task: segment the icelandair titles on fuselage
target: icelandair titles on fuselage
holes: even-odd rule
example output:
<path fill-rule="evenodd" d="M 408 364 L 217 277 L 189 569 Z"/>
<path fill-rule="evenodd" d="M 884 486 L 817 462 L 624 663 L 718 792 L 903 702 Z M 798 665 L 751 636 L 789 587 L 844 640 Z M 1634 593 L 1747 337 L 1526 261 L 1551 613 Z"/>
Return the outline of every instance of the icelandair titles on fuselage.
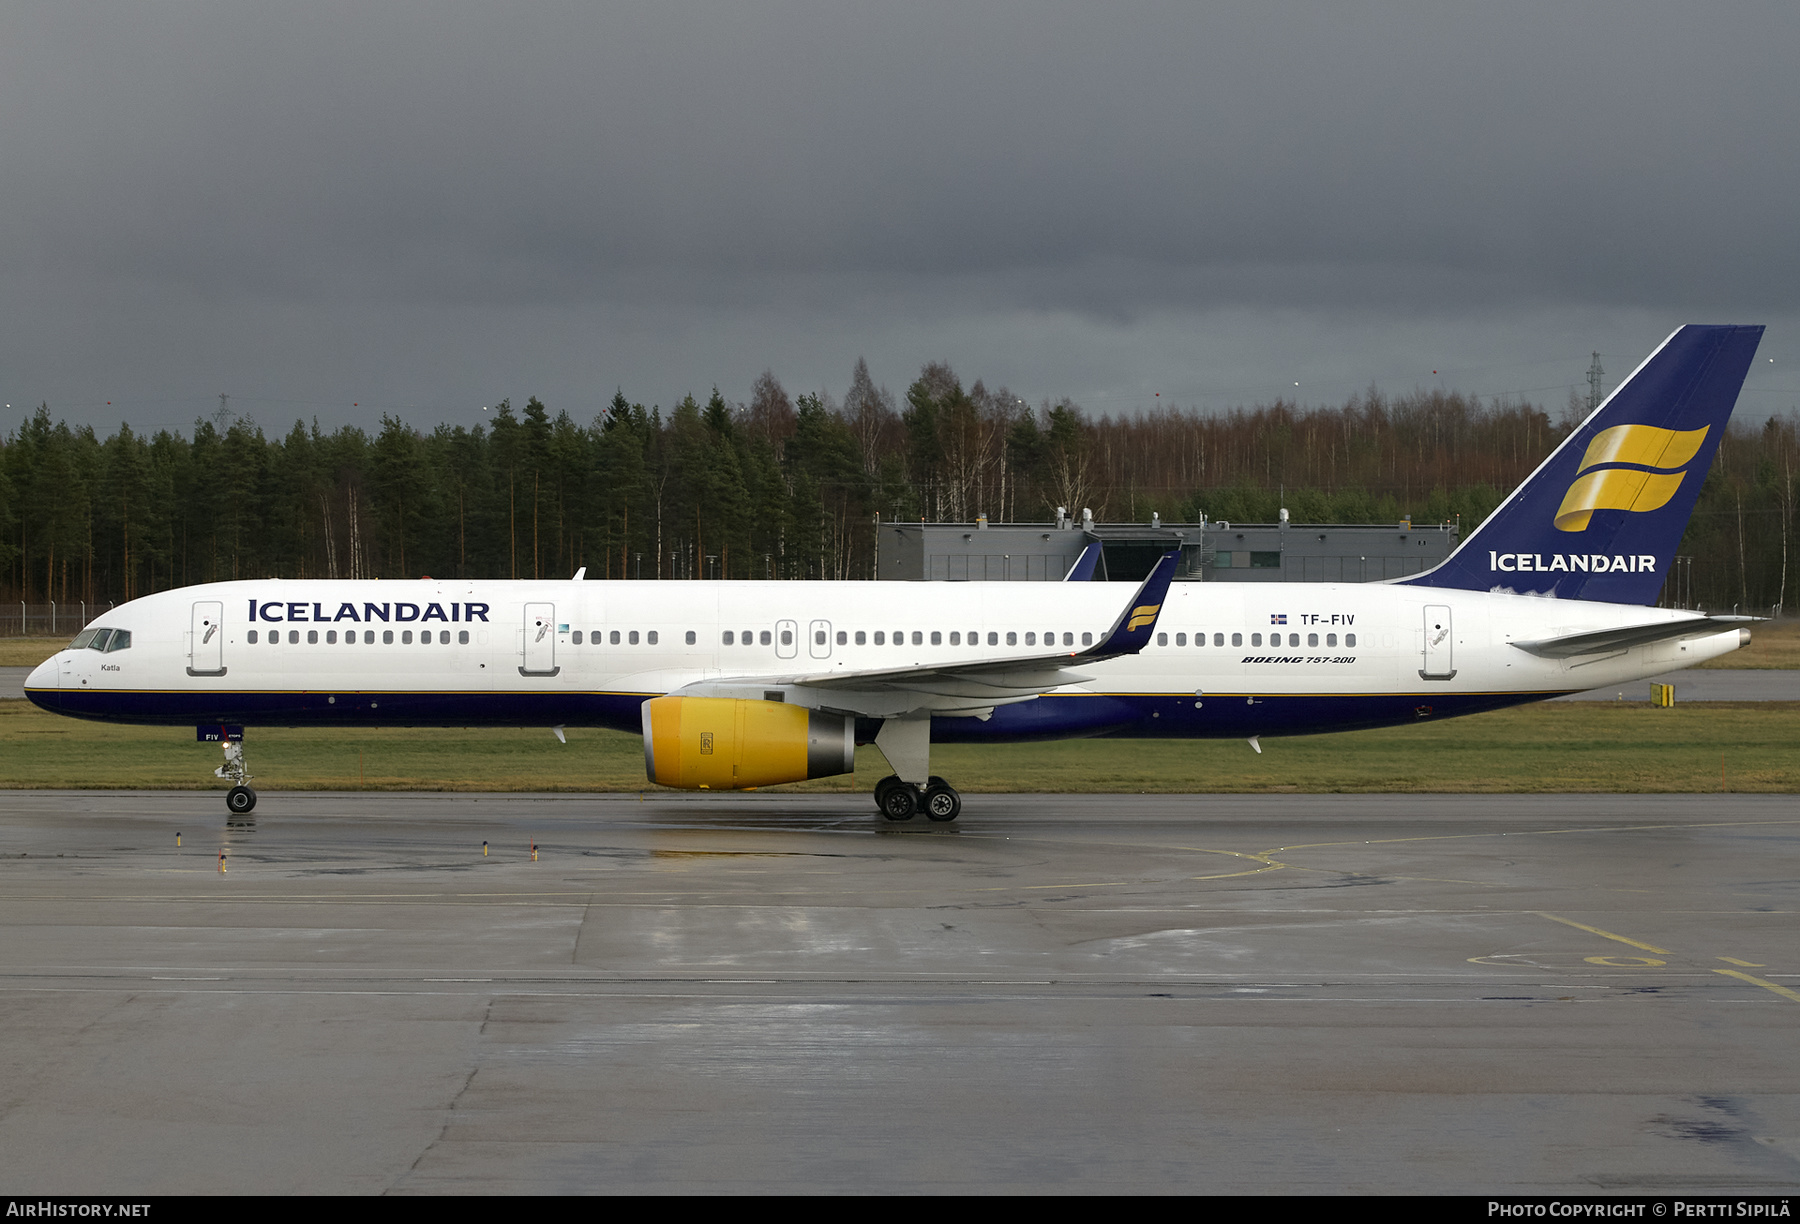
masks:
<path fill-rule="evenodd" d="M 1627 556 L 1596 554 L 1552 554 L 1547 565 L 1543 554 L 1501 553 L 1490 551 L 1490 571 L 1527 572 L 1652 573 L 1656 571 L 1656 556 L 1649 554 Z"/>
<path fill-rule="evenodd" d="M 434 602 L 423 605 L 408 602 L 384 603 L 363 602 L 361 614 L 353 603 L 346 601 L 340 603 L 334 614 L 326 614 L 322 602 L 262 601 L 251 599 L 249 603 L 249 620 L 273 622 L 327 622 L 349 621 L 361 623 L 379 621 L 404 623 L 424 621 L 463 622 L 488 622 L 490 605 L 486 603 L 451 603 L 447 605 Z"/>

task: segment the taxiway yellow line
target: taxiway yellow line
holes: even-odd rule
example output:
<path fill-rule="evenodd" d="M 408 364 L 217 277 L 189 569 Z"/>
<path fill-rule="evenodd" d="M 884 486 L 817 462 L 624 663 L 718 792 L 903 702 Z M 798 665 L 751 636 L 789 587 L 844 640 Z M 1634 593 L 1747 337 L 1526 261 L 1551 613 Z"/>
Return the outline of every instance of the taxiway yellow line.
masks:
<path fill-rule="evenodd" d="M 1675 955 L 1669 951 L 1644 942 L 1542 911 L 1534 911 L 1539 916 L 1650 952 L 1662 955 Z"/>
<path fill-rule="evenodd" d="M 1800 1002 L 1800 992 L 1737 970 L 1713 970 L 1717 973 L 1739 979 L 1763 988 L 1796 1002 Z"/>

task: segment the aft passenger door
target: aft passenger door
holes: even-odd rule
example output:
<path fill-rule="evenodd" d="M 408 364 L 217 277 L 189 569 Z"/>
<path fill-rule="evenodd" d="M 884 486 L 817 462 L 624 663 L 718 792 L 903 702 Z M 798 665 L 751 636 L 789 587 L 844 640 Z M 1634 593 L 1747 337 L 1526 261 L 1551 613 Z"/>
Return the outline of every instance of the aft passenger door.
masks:
<path fill-rule="evenodd" d="M 798 629 L 796 621 L 784 619 L 777 622 L 776 651 L 778 658 L 793 659 L 798 655 Z"/>
<path fill-rule="evenodd" d="M 187 671 L 189 676 L 222 676 L 227 673 L 223 660 L 223 605 L 219 602 L 197 602 L 192 605 L 189 659 Z"/>
<path fill-rule="evenodd" d="M 528 676 L 556 676 L 560 670 L 555 661 L 557 632 L 554 603 L 527 603 L 524 610 L 524 636 L 520 674 Z"/>
<path fill-rule="evenodd" d="M 1423 610 L 1423 637 L 1422 664 L 1418 675 L 1424 680 L 1450 680 L 1456 673 L 1453 658 L 1454 637 L 1451 608 L 1443 605 L 1426 605 Z"/>
<path fill-rule="evenodd" d="M 828 659 L 831 655 L 831 623 L 825 620 L 815 620 L 810 623 L 808 634 L 809 653 L 813 659 Z"/>

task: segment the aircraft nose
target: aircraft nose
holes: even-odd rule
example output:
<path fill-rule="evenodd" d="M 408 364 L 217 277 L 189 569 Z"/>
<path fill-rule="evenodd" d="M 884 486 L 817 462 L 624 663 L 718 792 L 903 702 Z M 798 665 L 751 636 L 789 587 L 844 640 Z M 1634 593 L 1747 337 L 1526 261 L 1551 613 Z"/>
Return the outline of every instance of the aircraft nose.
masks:
<path fill-rule="evenodd" d="M 59 687 L 60 670 L 58 664 L 58 656 L 53 656 L 30 671 L 25 681 L 26 696 L 35 703 L 45 708 L 53 708 Z"/>

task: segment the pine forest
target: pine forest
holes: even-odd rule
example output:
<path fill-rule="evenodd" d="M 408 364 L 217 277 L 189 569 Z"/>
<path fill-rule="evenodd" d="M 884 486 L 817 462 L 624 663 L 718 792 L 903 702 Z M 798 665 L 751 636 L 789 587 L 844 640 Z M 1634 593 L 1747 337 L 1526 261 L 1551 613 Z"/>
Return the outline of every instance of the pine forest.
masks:
<path fill-rule="evenodd" d="M 758 378 L 746 403 L 711 395 L 648 408 L 620 392 L 591 420 L 538 401 L 497 404 L 484 425 L 424 428 L 387 416 L 368 428 L 295 425 L 281 437 L 223 413 L 196 423 L 190 436 L 68 426 L 43 404 L 0 442 L 0 600 L 103 605 L 186 584 L 242 578 L 569 577 L 652 579 L 869 579 L 877 521 L 1051 521 L 1058 506 L 1105 521 L 1273 521 L 1284 506 L 1296 523 L 1459 522 L 1465 535 L 1568 434 L 1583 412 L 1434 391 L 1386 397 L 1374 388 L 1337 407 L 1278 402 L 1213 414 L 1172 409 L 1097 418 L 1070 401 L 1029 405 L 1002 387 L 966 386 L 946 364 L 928 364 L 898 400 L 858 362 L 842 399 L 825 392 L 789 395 L 772 373 Z M 1680 551 L 1689 556 L 1684 601 L 1714 610 L 1767 610 L 1800 583 L 1800 565 L 1790 564 L 1799 445 L 1791 417 L 1732 422 Z"/>

